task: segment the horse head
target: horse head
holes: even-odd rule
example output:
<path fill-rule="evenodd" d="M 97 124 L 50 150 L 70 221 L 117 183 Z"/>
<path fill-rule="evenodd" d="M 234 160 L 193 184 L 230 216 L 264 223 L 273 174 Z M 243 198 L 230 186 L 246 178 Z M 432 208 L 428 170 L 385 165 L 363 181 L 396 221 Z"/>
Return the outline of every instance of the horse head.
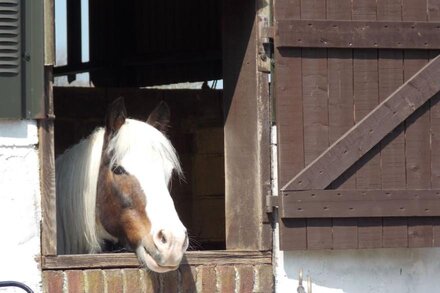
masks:
<path fill-rule="evenodd" d="M 104 238 L 120 242 L 134 250 L 141 264 L 156 272 L 164 272 L 176 269 L 179 265 L 188 245 L 187 231 L 178 216 L 168 189 L 173 171 L 181 174 L 180 164 L 174 149 L 164 133 L 169 121 L 169 110 L 167 105 L 161 102 L 151 114 L 146 122 L 126 118 L 126 112 L 123 99 L 119 98 L 111 104 L 107 112 L 103 147 L 98 179 L 96 201 L 96 215 L 98 227 Z"/>

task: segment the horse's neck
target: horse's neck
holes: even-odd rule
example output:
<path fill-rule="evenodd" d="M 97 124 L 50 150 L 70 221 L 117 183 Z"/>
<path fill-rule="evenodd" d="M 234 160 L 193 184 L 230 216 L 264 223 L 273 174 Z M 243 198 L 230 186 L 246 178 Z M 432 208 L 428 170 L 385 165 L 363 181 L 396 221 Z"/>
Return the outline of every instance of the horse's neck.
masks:
<path fill-rule="evenodd" d="M 68 150 L 56 160 L 57 208 L 57 219 L 60 226 L 58 240 L 58 248 L 61 253 L 86 253 L 99 251 L 100 247 L 100 240 L 97 233 L 95 213 L 96 205 L 96 192 L 99 169 L 103 143 L 104 129 L 97 129 L 90 136 Z"/>

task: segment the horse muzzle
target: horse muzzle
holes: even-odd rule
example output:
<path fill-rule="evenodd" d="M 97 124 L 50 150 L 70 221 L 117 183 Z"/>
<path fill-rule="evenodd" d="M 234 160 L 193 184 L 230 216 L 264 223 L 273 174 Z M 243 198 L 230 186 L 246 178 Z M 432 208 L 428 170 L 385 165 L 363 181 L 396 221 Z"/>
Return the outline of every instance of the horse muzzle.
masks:
<path fill-rule="evenodd" d="M 182 233 L 172 233 L 170 230 L 162 229 L 152 235 L 152 242 L 145 239 L 142 244 L 136 249 L 136 253 L 141 264 L 156 272 L 162 273 L 174 270 L 178 268 L 185 252 L 187 250 L 189 242 L 186 230 Z"/>

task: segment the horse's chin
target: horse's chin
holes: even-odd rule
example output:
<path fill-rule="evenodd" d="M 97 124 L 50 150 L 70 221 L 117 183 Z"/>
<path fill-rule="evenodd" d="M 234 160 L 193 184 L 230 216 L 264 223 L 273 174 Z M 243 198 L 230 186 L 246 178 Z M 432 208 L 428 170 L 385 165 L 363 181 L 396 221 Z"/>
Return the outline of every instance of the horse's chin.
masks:
<path fill-rule="evenodd" d="M 163 266 L 159 265 L 145 248 L 141 245 L 137 247 L 135 251 L 138 259 L 140 262 L 142 266 L 146 267 L 151 270 L 158 273 L 165 273 L 167 272 L 176 270 L 179 266 Z"/>

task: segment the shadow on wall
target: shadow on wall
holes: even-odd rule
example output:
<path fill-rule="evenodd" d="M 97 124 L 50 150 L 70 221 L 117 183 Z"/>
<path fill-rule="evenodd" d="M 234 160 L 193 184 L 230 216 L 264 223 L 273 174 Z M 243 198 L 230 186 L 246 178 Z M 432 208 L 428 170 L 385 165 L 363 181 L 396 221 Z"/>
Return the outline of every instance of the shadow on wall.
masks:
<path fill-rule="evenodd" d="M 303 270 L 305 279 L 310 275 L 313 285 L 313 293 L 330 293 L 342 292 L 346 293 L 387 292 L 412 292 L 438 292 L 438 286 L 437 282 L 440 278 L 440 248 L 429 248 L 407 249 L 397 249 L 352 250 L 296 251 L 284 252 L 284 267 L 287 277 L 280 281 L 281 292 L 290 292 L 292 286 L 297 287 L 299 270 Z"/>
<path fill-rule="evenodd" d="M 11 138 L 26 139 L 34 135 L 36 135 L 34 124 L 33 122 L 25 121 L 26 120 L 19 121 L 13 120 L 15 121 L 9 121 L 5 120 L 7 121 L 2 121 L 2 127 L 0 130 L 0 137 L 5 138 Z"/>

